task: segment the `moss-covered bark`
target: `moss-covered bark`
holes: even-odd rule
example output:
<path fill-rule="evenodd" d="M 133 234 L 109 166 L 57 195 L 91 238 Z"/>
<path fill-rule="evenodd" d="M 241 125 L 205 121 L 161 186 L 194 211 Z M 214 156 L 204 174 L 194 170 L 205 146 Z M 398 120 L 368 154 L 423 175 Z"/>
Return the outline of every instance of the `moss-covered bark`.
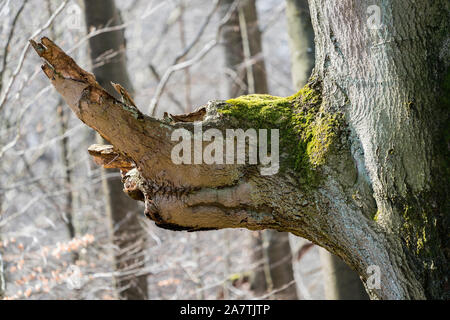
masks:
<path fill-rule="evenodd" d="M 300 179 L 306 183 L 315 183 L 314 170 L 326 162 L 327 155 L 339 141 L 340 132 L 345 128 L 342 114 L 327 111 L 322 99 L 320 82 L 311 82 L 294 95 L 287 97 L 279 97 L 263 94 L 248 95 L 228 100 L 220 108 L 218 112 L 232 120 L 233 126 L 240 128 L 280 129 L 280 148 L 285 155 L 281 164 L 282 171 L 288 169 L 297 172 Z"/>

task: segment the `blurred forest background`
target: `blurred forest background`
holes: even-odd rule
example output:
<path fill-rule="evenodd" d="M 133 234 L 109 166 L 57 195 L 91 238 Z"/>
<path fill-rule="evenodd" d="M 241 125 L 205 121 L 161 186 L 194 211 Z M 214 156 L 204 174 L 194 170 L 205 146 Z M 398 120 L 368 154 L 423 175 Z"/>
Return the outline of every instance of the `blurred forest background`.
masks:
<path fill-rule="evenodd" d="M 74 116 L 41 72 L 38 57 L 30 52 L 28 39 L 49 36 L 84 68 L 94 73 L 99 83 L 113 93 L 110 81 L 122 84 L 133 96 L 137 106 L 145 113 L 160 116 L 165 112 L 176 114 L 188 112 L 215 99 L 226 99 L 249 93 L 267 93 L 279 96 L 290 96 L 305 84 L 314 62 L 313 34 L 306 0 L 84 0 L 0 0 L 0 297 L 7 299 L 324 299 L 366 299 L 359 278 L 336 258 L 306 240 L 273 231 L 226 230 L 191 233 L 170 231 L 158 228 L 143 215 L 143 205 L 123 195 L 119 172 L 106 170 L 94 164 L 86 149 L 101 139 Z"/>

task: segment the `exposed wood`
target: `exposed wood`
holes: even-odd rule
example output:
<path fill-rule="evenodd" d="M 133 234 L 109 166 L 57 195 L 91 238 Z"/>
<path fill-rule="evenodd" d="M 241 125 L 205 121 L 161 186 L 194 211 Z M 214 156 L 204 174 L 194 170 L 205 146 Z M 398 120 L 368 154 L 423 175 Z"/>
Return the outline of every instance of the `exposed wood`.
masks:
<path fill-rule="evenodd" d="M 190 113 L 185 114 L 175 115 L 170 114 L 170 117 L 176 122 L 190 122 L 201 121 L 203 120 L 205 115 L 206 115 L 206 108 L 202 107 L 200 109 Z"/>
<path fill-rule="evenodd" d="M 129 170 L 135 167 L 131 160 L 123 155 L 116 151 L 112 145 L 106 145 L 94 144 L 89 147 L 88 150 L 89 153 L 93 158 L 96 164 L 103 166 L 105 168 L 113 168 L 125 170 Z"/>

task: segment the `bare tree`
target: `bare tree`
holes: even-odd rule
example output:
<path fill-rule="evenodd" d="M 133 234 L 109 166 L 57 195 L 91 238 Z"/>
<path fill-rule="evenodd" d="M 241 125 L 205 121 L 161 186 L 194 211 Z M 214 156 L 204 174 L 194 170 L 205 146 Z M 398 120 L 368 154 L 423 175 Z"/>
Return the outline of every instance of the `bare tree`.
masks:
<path fill-rule="evenodd" d="M 125 176 L 125 187 L 133 197 L 145 201 L 145 214 L 159 226 L 175 230 L 199 230 L 242 227 L 254 230 L 269 228 L 293 233 L 313 241 L 340 257 L 359 274 L 372 298 L 391 299 L 447 298 L 448 233 L 449 192 L 447 162 L 449 150 L 445 136 L 448 119 L 448 34 L 449 20 L 445 1 L 407 3 L 391 0 L 374 7 L 373 2 L 352 0 L 340 1 L 310 0 L 310 9 L 315 33 L 316 65 L 308 84 L 296 94 L 287 98 L 255 96 L 210 103 L 203 110 L 202 124 L 204 128 L 214 127 L 223 132 L 228 128 L 278 128 L 280 133 L 280 171 L 274 175 L 261 175 L 261 166 L 241 164 L 174 164 L 171 159 L 172 148 L 178 144 L 169 138 L 177 127 L 194 133 L 195 126 L 185 118 L 159 120 L 146 116 L 137 109 L 115 99 L 100 86 L 92 75 L 83 70 L 47 37 L 32 45 L 45 62 L 43 70 L 54 86 L 81 120 L 101 133 L 115 147 L 109 152 L 95 154 L 100 159 L 114 151 L 120 160 L 104 162 L 119 167 L 136 166 Z"/>
<path fill-rule="evenodd" d="M 136 203 L 126 196 L 123 192 L 119 177 L 104 178 L 103 186 L 105 195 L 108 199 L 106 209 L 111 219 L 113 231 L 113 239 L 115 246 L 115 255 L 117 270 L 124 272 L 125 276 L 117 276 L 117 286 L 121 297 L 125 299 L 147 299 L 147 282 L 146 275 L 139 276 L 126 274 L 133 270 L 138 270 L 143 267 L 145 248 L 145 237 L 139 221 L 138 210 Z M 117 95 L 112 89 L 111 82 L 121 83 L 131 95 L 133 88 L 126 67 L 126 44 L 123 29 L 105 32 L 89 38 L 91 60 L 94 73 L 99 83 L 108 89 L 109 93 Z M 88 31 L 92 28 L 98 29 L 117 26 L 122 24 L 120 13 L 115 5 L 114 0 L 102 0 L 100 1 L 84 1 L 86 22 Z"/>

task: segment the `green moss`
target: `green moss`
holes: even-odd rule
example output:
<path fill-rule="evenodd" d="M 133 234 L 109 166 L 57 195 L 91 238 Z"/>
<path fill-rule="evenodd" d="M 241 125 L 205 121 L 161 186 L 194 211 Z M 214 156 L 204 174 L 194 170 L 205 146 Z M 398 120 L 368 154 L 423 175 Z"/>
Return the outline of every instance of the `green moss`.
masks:
<path fill-rule="evenodd" d="M 423 204 L 415 206 L 405 205 L 402 213 L 404 221 L 402 230 L 407 246 L 411 249 L 415 250 L 417 255 L 428 257 L 436 257 L 436 248 L 440 246 L 439 237 L 436 230 L 436 219 L 434 218 L 429 205 L 421 205 Z M 427 212 L 427 207 L 431 211 Z"/>
<path fill-rule="evenodd" d="M 232 274 L 228 277 L 228 280 L 232 282 L 245 278 L 249 278 L 251 276 L 250 272 L 244 272 L 240 273 L 236 273 Z"/>
<path fill-rule="evenodd" d="M 328 154 L 338 136 L 342 122 L 342 116 L 336 113 L 334 114 L 324 111 L 321 93 L 317 84 L 309 84 L 293 96 L 286 97 L 279 97 L 262 94 L 252 94 L 229 100 L 218 112 L 237 120 L 240 128 L 271 129 L 280 129 L 280 151 L 287 154 L 287 166 L 301 173 L 300 177 L 310 182 L 314 179 L 314 170 L 325 163 Z M 280 167 L 283 169 L 283 162 Z"/>
<path fill-rule="evenodd" d="M 380 213 L 380 212 L 378 209 L 373 217 L 373 219 L 374 221 L 378 221 Z"/>

